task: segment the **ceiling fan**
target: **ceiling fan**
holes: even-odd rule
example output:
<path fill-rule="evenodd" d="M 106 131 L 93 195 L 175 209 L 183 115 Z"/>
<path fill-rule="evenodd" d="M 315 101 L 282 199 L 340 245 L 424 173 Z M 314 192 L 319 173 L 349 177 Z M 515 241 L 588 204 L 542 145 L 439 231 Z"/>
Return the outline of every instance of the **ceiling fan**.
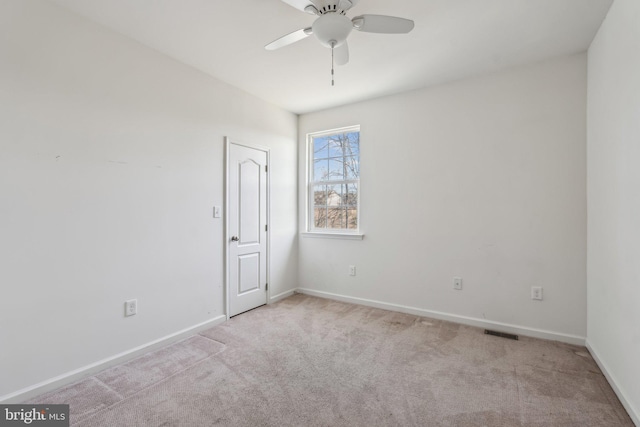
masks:
<path fill-rule="evenodd" d="M 349 52 L 347 38 L 353 29 L 363 32 L 391 34 L 401 34 L 410 32 L 414 27 L 414 21 L 407 19 L 383 15 L 360 15 L 350 19 L 345 14 L 360 1 L 358 0 L 281 0 L 297 9 L 318 17 L 310 27 L 298 30 L 279 38 L 264 47 L 268 50 L 275 50 L 301 40 L 313 34 L 320 42 L 324 46 L 332 50 L 332 59 L 339 65 L 346 65 L 349 60 Z"/>

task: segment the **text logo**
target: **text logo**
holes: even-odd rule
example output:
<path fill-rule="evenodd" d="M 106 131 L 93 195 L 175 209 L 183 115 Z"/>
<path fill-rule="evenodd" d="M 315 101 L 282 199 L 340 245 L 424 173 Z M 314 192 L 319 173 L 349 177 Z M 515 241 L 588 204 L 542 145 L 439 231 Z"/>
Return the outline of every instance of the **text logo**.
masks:
<path fill-rule="evenodd" d="M 41 427 L 69 427 L 69 405 L 65 404 L 37 404 L 33 405 L 29 404 L 4 404 L 0 406 L 0 427 L 32 426 Z"/>

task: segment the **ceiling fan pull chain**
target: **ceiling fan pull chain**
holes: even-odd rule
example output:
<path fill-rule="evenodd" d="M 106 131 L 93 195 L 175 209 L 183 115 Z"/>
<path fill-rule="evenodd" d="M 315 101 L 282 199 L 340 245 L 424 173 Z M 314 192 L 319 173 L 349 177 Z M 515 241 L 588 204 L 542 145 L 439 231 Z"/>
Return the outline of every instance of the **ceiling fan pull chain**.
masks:
<path fill-rule="evenodd" d="M 331 85 L 334 86 L 334 52 L 335 42 L 332 42 L 331 45 L 331 57 L 332 61 L 331 74 Z"/>

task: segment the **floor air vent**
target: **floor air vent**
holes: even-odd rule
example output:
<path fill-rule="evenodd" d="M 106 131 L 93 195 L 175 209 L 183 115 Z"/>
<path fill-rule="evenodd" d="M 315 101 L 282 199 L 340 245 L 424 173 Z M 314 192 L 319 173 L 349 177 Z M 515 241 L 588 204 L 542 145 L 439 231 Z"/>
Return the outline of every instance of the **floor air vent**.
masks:
<path fill-rule="evenodd" d="M 519 340 L 518 335 L 511 334 L 507 333 L 490 330 L 485 329 L 484 333 L 488 335 L 491 335 L 514 340 Z"/>

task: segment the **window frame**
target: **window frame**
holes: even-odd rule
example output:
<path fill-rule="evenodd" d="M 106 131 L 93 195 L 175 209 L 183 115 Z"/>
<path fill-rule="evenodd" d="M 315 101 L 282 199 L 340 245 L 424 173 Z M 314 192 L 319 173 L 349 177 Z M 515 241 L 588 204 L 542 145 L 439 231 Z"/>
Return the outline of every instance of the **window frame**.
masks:
<path fill-rule="evenodd" d="M 347 133 L 358 132 L 360 142 L 362 137 L 360 124 L 341 128 L 309 133 L 308 132 L 306 142 L 306 163 L 307 167 L 306 180 L 306 223 L 305 232 L 302 233 L 304 237 L 336 238 L 360 240 L 365 236 L 361 233 L 360 215 L 361 209 L 361 178 L 359 175 L 357 179 L 346 179 L 331 181 L 313 181 L 314 167 L 315 160 L 314 139 L 332 135 Z M 342 229 L 326 228 L 315 228 L 314 221 L 314 186 L 319 185 L 342 185 L 345 184 L 357 184 L 357 201 L 355 205 L 357 212 L 357 223 L 355 229 L 341 228 Z M 358 162 L 360 162 L 361 154 L 361 146 L 359 143 L 358 150 Z M 331 157 L 327 158 L 328 162 Z"/>

